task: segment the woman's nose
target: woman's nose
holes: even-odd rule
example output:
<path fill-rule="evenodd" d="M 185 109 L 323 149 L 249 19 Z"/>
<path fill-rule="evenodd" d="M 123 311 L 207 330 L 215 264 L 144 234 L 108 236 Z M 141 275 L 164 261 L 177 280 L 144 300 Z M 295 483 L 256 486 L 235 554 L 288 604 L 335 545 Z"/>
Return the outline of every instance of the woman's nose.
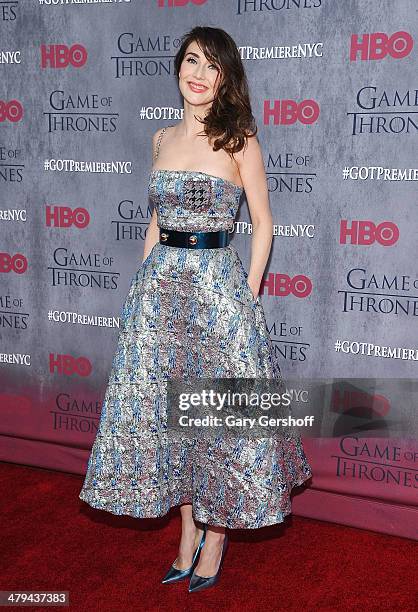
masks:
<path fill-rule="evenodd" d="M 197 66 L 195 72 L 195 77 L 197 77 L 203 79 L 205 75 L 205 70 L 204 66 Z"/>

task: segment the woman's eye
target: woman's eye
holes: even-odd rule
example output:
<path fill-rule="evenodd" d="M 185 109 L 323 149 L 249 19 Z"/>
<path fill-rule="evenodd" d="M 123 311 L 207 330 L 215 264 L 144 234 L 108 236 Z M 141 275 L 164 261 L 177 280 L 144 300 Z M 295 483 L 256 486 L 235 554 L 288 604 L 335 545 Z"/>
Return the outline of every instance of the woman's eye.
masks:
<path fill-rule="evenodd" d="M 196 62 L 195 58 L 191 57 L 187 58 L 186 61 L 190 63 L 191 62 Z M 209 68 L 214 68 L 214 69 L 219 71 L 219 70 L 218 66 L 217 66 L 213 64 L 209 65 Z"/>

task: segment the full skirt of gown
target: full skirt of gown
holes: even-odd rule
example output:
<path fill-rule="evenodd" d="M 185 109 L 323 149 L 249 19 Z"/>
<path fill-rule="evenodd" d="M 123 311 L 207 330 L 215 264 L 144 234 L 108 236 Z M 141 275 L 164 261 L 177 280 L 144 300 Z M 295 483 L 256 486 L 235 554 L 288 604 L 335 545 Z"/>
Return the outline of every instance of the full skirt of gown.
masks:
<path fill-rule="evenodd" d="M 162 517 L 173 507 L 186 503 L 192 504 L 194 519 L 211 525 L 251 529 L 282 522 L 291 511 L 290 491 L 311 477 L 311 469 L 304 452 L 300 436 L 294 435 L 254 439 L 218 436 L 211 440 L 186 438 L 171 442 L 167 433 L 166 391 L 168 378 L 206 377 L 211 378 L 275 378 L 283 391 L 284 385 L 277 357 L 270 338 L 260 297 L 254 300 L 240 256 L 232 245 L 215 249 L 197 249 L 177 248 L 157 243 L 132 279 L 121 313 L 121 326 L 103 403 L 98 430 L 89 459 L 85 479 L 79 497 L 93 507 L 119 515 L 128 515 L 139 518 Z"/>

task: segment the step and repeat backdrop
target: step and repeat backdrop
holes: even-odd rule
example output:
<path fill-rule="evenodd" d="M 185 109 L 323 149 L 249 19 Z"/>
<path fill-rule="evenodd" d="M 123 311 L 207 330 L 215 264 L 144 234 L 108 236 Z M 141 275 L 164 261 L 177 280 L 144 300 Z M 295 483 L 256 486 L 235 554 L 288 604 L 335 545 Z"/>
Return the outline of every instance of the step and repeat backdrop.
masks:
<path fill-rule="evenodd" d="M 418 14 L 413 0 L 56 0 L 0 0 L 0 460 L 83 474 L 98 425 L 103 396 L 115 349 L 123 301 L 142 260 L 143 244 L 152 210 L 147 196 L 152 157 L 152 135 L 157 129 L 182 119 L 182 102 L 172 64 L 182 35 L 197 24 L 224 28 L 237 42 L 247 75 L 264 160 L 276 233 L 260 293 L 273 343 L 284 377 L 321 377 L 329 381 L 325 410 L 334 418 L 333 433 L 304 440 L 314 474 L 311 484 L 294 495 L 294 513 L 411 537 L 417 535 L 418 446 L 405 415 L 416 409 L 418 353 L 417 181 L 418 89 Z M 245 266 L 249 265 L 251 223 L 244 195 L 232 238 Z"/>

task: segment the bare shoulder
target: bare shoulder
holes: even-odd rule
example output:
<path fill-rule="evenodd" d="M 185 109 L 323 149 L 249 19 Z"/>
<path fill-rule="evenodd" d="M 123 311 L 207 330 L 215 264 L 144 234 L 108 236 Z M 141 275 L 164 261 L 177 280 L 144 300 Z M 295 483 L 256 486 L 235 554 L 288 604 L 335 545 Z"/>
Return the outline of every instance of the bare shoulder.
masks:
<path fill-rule="evenodd" d="M 152 137 L 152 144 L 153 158 L 155 158 L 158 152 L 158 148 L 159 148 L 158 144 L 164 132 L 170 132 L 170 131 L 174 126 L 170 125 L 169 126 L 165 126 L 161 128 L 160 128 L 155 132 L 154 133 Z"/>
<path fill-rule="evenodd" d="M 160 128 L 153 134 L 152 139 L 153 149 L 155 150 L 158 140 L 164 129 L 164 127 L 162 128 Z"/>
<path fill-rule="evenodd" d="M 263 159 L 261 147 L 258 139 L 257 135 L 247 137 L 245 145 L 242 150 L 234 154 L 234 159 L 235 159 L 240 171 L 240 173 L 245 172 L 246 169 L 251 168 L 256 168 L 261 165 L 263 167 Z"/>

